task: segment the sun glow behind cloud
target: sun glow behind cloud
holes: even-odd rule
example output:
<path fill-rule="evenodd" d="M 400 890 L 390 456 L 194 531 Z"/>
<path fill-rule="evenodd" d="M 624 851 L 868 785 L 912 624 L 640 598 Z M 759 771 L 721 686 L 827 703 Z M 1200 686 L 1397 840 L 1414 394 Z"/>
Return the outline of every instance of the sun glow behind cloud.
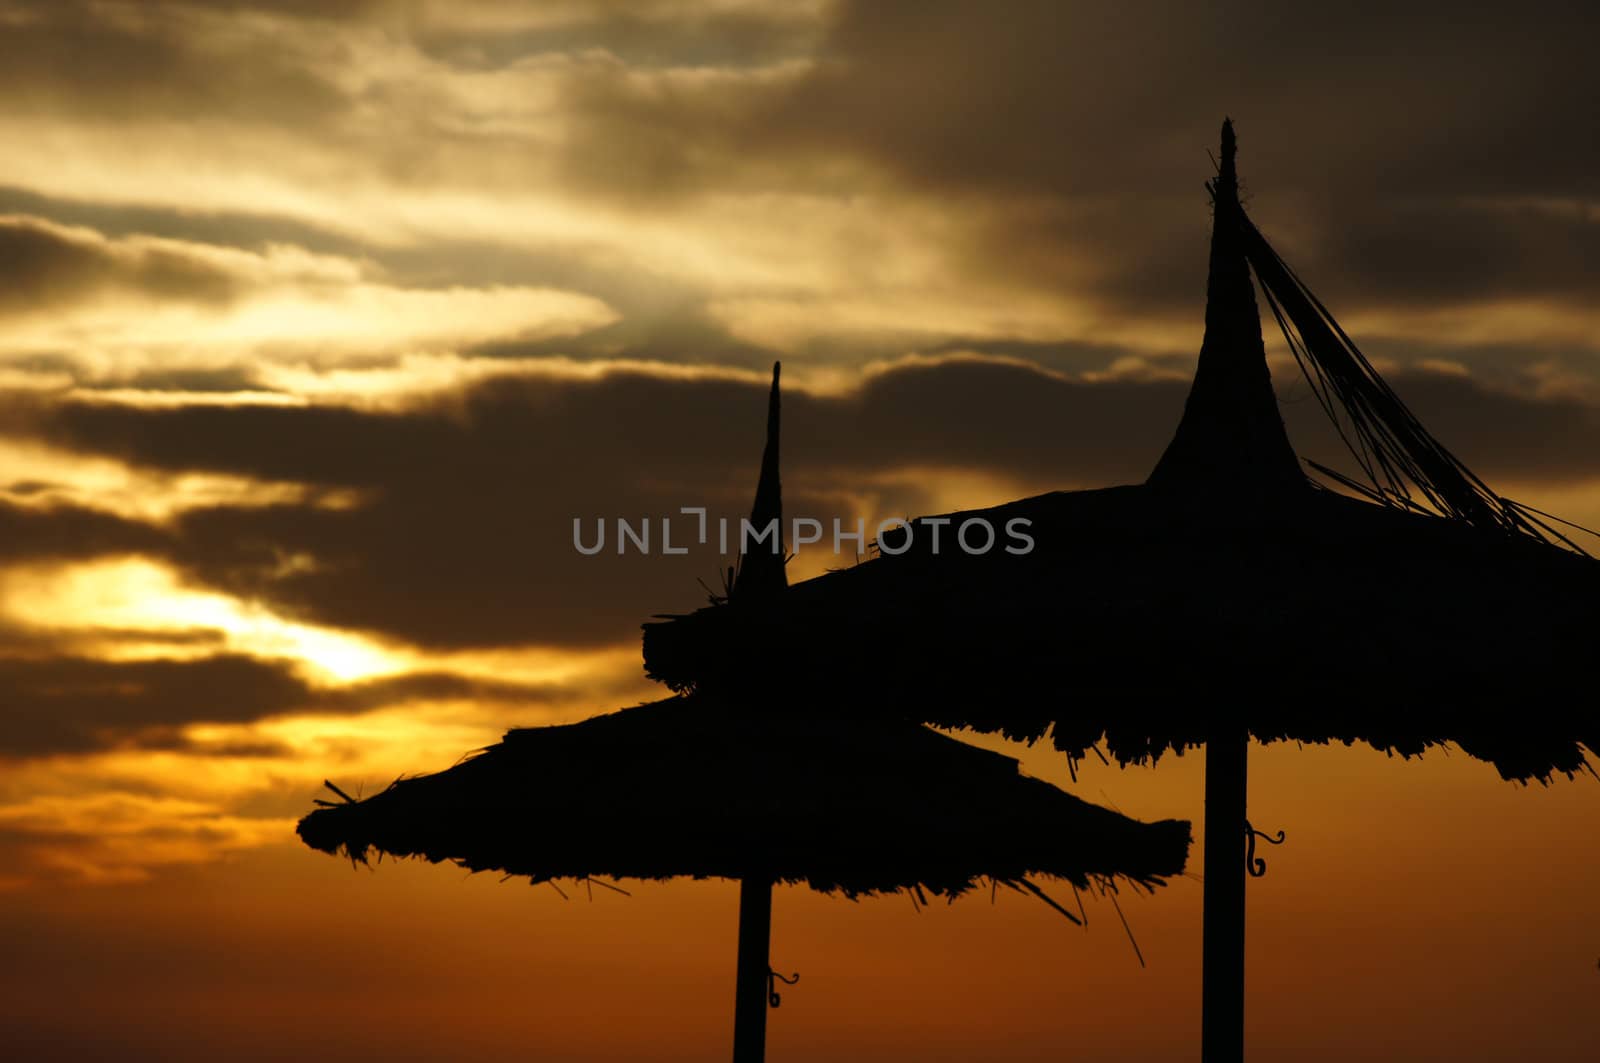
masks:
<path fill-rule="evenodd" d="M 221 505 L 240 506 L 306 505 L 334 509 L 359 505 L 361 493 L 349 490 L 315 490 L 305 485 L 283 482 L 265 482 L 238 476 L 197 472 L 166 473 L 135 466 L 110 457 L 78 453 L 29 440 L 0 437 L 0 464 L 10 481 L 0 484 L 0 498 L 22 508 L 46 511 L 67 505 L 105 512 L 132 520 L 162 524 L 195 509 Z"/>
<path fill-rule="evenodd" d="M 42 279 L 24 278 L 34 290 L 0 321 L 0 343 L 14 362 L 61 351 L 86 379 L 110 379 L 159 368 L 197 369 L 246 366 L 264 358 L 329 361 L 464 347 L 507 337 L 531 340 L 578 333 L 612 323 L 616 314 L 594 296 L 523 285 L 420 287 L 392 283 L 370 262 L 275 243 L 255 252 L 196 242 L 138 236 L 108 238 L 93 230 L 14 215 L 0 218 L 0 228 L 39 262 Z"/>
<path fill-rule="evenodd" d="M 405 659 L 370 638 L 284 619 L 260 604 L 185 585 L 167 565 L 137 557 L 89 562 L 13 567 L 0 574 L 0 615 L 21 628 L 52 632 L 67 639 L 117 631 L 124 655 L 135 657 L 173 652 L 158 637 L 199 632 L 215 633 L 225 649 L 257 656 L 289 659 L 317 677 L 344 682 L 397 674 L 407 668 Z M 136 641 L 141 633 L 155 637 L 143 646 Z"/>
<path fill-rule="evenodd" d="M 1382 37 L 1284 8 L 1285 46 L 1252 52 L 1235 30 L 1260 12 L 1068 4 L 884 4 L 831 0 L 360 0 L 0 0 L 0 551 L 0 669 L 10 669 L 0 760 L 0 887 L 15 890 L 0 942 L 21 958 L 0 996 L 8 1047 L 89 1058 L 477 1057 L 706 1058 L 721 1047 L 735 898 L 714 884 L 656 887 L 592 906 L 422 867 L 362 876 L 298 847 L 290 828 L 328 778 L 355 794 L 449 763 L 513 726 L 563 722 L 663 694 L 639 669 L 636 623 L 652 611 L 696 606 L 717 565 L 574 559 L 565 538 L 572 516 L 651 514 L 706 500 L 748 506 L 767 367 L 784 359 L 786 500 L 826 517 L 947 511 L 1043 491 L 1137 481 L 1170 435 L 1199 339 L 1205 282 L 1207 151 L 1224 110 L 1238 118 L 1252 213 L 1429 424 L 1504 493 L 1600 527 L 1594 155 L 1584 138 L 1589 35 L 1556 12 L 1396 12 Z M 1552 1058 L 1582 1029 L 1593 976 L 1591 929 L 1593 787 L 1515 791 L 1463 756 L 1399 765 L 1362 748 L 1253 754 L 1251 811 L 1292 836 L 1250 902 L 1256 1047 L 1281 1058 L 1525 1056 L 1503 1015 L 1520 1010 Z M 829 1059 L 1043 1057 L 1069 1041 L 1087 1056 L 1166 1060 L 1193 1048 L 1199 889 L 1188 880 L 1128 914 L 1152 967 L 1137 969 L 1112 914 L 1086 934 L 987 898 L 934 913 L 780 893 L 774 947 L 811 974 L 774 1033 L 774 1051 Z M 1065 765 L 1044 747 L 1024 754 L 1028 770 L 1139 816 L 1200 815 L 1199 763 L 1189 756 L 1147 773 Z M 1290 420 L 1312 407 L 1282 356 L 1272 372 Z M 790 568 L 796 579 L 842 563 L 808 546 Z"/>

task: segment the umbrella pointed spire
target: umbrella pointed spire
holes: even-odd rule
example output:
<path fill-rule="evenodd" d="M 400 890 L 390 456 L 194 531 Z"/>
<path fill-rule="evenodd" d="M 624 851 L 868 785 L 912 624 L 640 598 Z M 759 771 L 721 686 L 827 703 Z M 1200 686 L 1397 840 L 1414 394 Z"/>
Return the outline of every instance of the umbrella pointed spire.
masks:
<path fill-rule="evenodd" d="M 774 362 L 769 400 L 765 443 L 757 488 L 749 522 L 754 533 L 747 540 L 741 535 L 743 550 L 732 589 L 741 599 L 782 591 L 787 585 L 784 564 L 785 552 L 782 534 L 782 496 L 779 472 L 780 438 L 780 382 L 781 362 Z M 770 535 L 757 541 L 770 528 Z"/>
<path fill-rule="evenodd" d="M 1242 241 L 1235 140 L 1231 119 L 1224 119 L 1218 176 L 1211 185 L 1214 211 L 1204 335 L 1197 369 L 1179 429 L 1147 481 L 1154 487 L 1195 490 L 1292 489 L 1307 483 L 1287 438 L 1267 367 L 1259 314 Z"/>

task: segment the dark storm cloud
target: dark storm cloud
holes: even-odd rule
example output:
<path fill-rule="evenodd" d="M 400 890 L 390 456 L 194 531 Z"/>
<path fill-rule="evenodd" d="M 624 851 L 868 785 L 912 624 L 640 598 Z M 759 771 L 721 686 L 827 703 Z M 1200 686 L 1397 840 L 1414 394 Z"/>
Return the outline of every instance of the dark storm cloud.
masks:
<path fill-rule="evenodd" d="M 143 3 L 180 11 L 184 9 L 225 13 L 260 13 L 301 17 L 321 21 L 349 21 L 403 9 L 405 0 L 338 0 L 337 4 L 324 0 L 139 0 Z"/>
<path fill-rule="evenodd" d="M 235 211 L 203 211 L 192 209 L 167 209 L 130 204 L 59 198 L 23 188 L 0 187 L 0 214 L 31 215 L 65 225 L 92 229 L 108 238 L 153 234 L 169 239 L 194 243 L 240 247 L 261 253 L 270 244 L 292 244 L 311 251 L 357 258 L 371 249 L 352 238 L 282 216 Z"/>
<path fill-rule="evenodd" d="M 34 755 L 49 752 L 81 752 L 114 743 L 117 732 L 125 733 L 149 726 L 174 725 L 195 720 L 248 721 L 304 703 L 311 691 L 286 669 L 246 657 L 226 656 L 195 662 L 157 661 L 116 663 L 83 658 L 0 661 L 0 678 L 9 693 L 0 719 L 0 751 L 8 755 Z"/>
<path fill-rule="evenodd" d="M 688 556 L 662 556 L 658 524 L 651 555 L 615 555 L 615 520 L 676 516 L 680 506 L 703 505 L 734 520 L 747 510 L 758 460 L 764 402 L 758 384 L 619 372 L 594 379 L 511 379 L 485 383 L 450 401 L 398 414 L 327 408 L 137 409 L 97 405 L 60 408 L 42 430 L 60 444 L 170 470 L 199 469 L 360 490 L 367 502 L 348 511 L 300 505 L 195 510 L 178 519 L 169 536 L 149 547 L 204 583 L 268 602 L 297 619 L 374 631 L 432 646 L 612 643 L 628 639 L 645 616 L 699 604 L 697 578 L 716 583 L 716 549 L 692 547 L 693 519 L 677 517 L 674 546 L 691 545 Z M 785 399 L 785 479 L 789 514 L 851 518 L 850 499 L 876 495 L 874 519 L 929 512 L 934 498 L 906 470 L 964 469 L 1043 489 L 1141 481 L 1171 436 L 1188 387 L 1167 379 L 1070 380 L 1005 362 L 959 360 L 906 366 L 871 376 L 859 392 L 831 398 L 792 390 Z M 1600 476 L 1600 414 L 1575 400 L 1523 398 L 1442 373 L 1397 374 L 1394 386 L 1443 441 L 1493 482 L 1574 483 Z M 1334 464 L 1343 457 L 1301 384 L 1279 380 L 1285 415 L 1303 453 Z M 572 519 L 610 524 L 606 553 L 584 558 L 572 547 Z M 317 566 L 283 575 L 284 556 L 315 557 Z"/>
<path fill-rule="evenodd" d="M 1583 203 L 1600 192 L 1600 156 L 1587 131 L 1593 90 L 1586 7 L 1550 3 L 1493 9 L 1359 4 L 1338 11 L 1265 2 L 1147 6 L 1020 1 L 1000 8 L 948 0 L 845 2 L 830 9 L 811 67 L 753 78 L 751 64 L 785 57 L 811 32 L 802 19 L 758 12 L 679 18 L 665 8 L 608 8 L 509 33 L 467 19 L 407 19 L 395 4 L 365 4 L 322 22 L 319 4 L 239 1 L 161 5 L 33 4 L 0 46 L 0 84 L 15 110 L 59 115 L 278 123 L 324 152 L 349 147 L 350 173 L 423 189 L 453 159 L 448 188 L 519 182 L 530 157 L 559 177 L 553 193 L 654 221 L 701 197 L 773 192 L 909 199 L 963 222 L 939 249 L 944 277 L 1092 299 L 1139 320 L 1198 322 L 1204 294 L 1207 158 L 1222 113 L 1238 118 L 1252 212 L 1293 263 L 1341 314 L 1372 308 L 1418 309 L 1513 297 L 1593 304 L 1596 227 Z M 137 410 L 69 405 L 40 430 L 60 442 L 168 469 L 202 468 L 365 491 L 360 509 L 218 508 L 190 513 L 160 533 L 84 513 L 4 513 L 25 556 L 39 556 L 57 531 L 60 557 L 128 547 L 169 556 L 197 579 L 270 600 L 294 615 L 445 645 L 616 641 L 652 610 L 693 605 L 715 558 L 580 559 L 570 545 L 571 518 L 663 516 L 702 502 L 736 515 L 747 505 L 760 438 L 761 394 L 751 385 L 617 373 L 595 381 L 497 381 L 435 406 L 390 413 L 323 408 Z M 1162 379 L 1074 382 L 1009 365 L 957 363 L 884 372 L 845 398 L 791 395 L 787 453 L 791 508 L 833 515 L 847 493 L 905 467 L 976 469 L 1026 482 L 1080 485 L 1141 479 L 1171 433 L 1186 387 Z M 474 352 L 512 359 L 558 354 L 758 365 L 771 353 L 731 335 L 706 308 L 707 293 L 630 258 L 628 248 L 492 247 L 462 237 L 373 252 L 395 278 L 432 285 L 546 283 L 599 294 L 624 318 L 570 341 L 492 344 Z M 455 67 L 496 68 L 546 48 L 571 53 L 552 91 L 564 135 L 537 144 L 451 129 L 450 94 L 429 83 L 375 84 L 361 103 L 391 123 L 345 125 L 351 104 L 334 85 L 340 49 L 301 48 L 348 24 L 373 24 Z M 1400 392 L 1484 475 L 1569 482 L 1596 475 L 1594 411 L 1574 401 L 1528 399 L 1436 373 L 1400 375 Z M 108 284 L 169 299 L 226 296 L 195 262 L 133 266 L 103 248 L 37 226 L 0 230 L 10 305 L 41 306 Z M 354 254 L 355 244 L 285 219 L 58 202 L 36 192 L 17 194 L 112 232 L 150 231 L 253 246 L 272 239 Z M 1065 369 L 1104 368 L 1126 353 L 1108 343 L 996 343 L 981 335 L 928 335 L 926 349 L 1007 352 Z M 271 44 L 194 18 L 251 11 L 308 16 L 309 35 Z M 189 389 L 241 387 L 247 372 L 170 367 L 106 383 Z M 931 505 L 932 491 L 876 486 L 886 516 Z M 1385 342 L 1382 353 L 1474 361 L 1448 346 Z M 875 346 L 824 339 L 814 356 L 845 363 Z M 1310 402 L 1285 407 L 1298 436 L 1319 440 Z M 278 576 L 285 553 L 313 555 L 321 567 Z M 853 296 L 847 278 L 815 300 L 824 323 L 831 296 Z"/>
<path fill-rule="evenodd" d="M 1491 479 L 1529 485 L 1575 483 L 1600 477 L 1600 409 L 1576 399 L 1557 397 L 1541 398 L 1520 396 L 1486 388 L 1467 376 L 1412 371 L 1389 375 L 1390 383 L 1432 433 L 1477 471 Z"/>
<path fill-rule="evenodd" d="M 332 690 L 313 688 L 284 664 L 238 655 L 222 655 L 190 661 L 166 660 L 115 662 L 79 657 L 0 659 L 0 683 L 8 693 L 0 713 L 0 757 L 86 752 L 128 744 L 165 748 L 177 741 L 176 729 L 187 723 L 240 723 L 296 711 L 357 712 L 419 700 L 450 698 L 549 701 L 555 688 L 488 682 L 439 673 L 424 673 L 370 681 Z"/>
<path fill-rule="evenodd" d="M 950 268 L 1047 291 L 1071 283 L 1133 313 L 1188 313 L 1203 285 L 1207 161 L 1222 114 L 1240 121 L 1243 172 L 1259 222 L 1288 242 L 1326 289 L 1354 299 L 1411 305 L 1530 294 L 1591 301 L 1596 289 L 1592 201 L 1600 192 L 1600 150 L 1585 131 L 1600 82 L 1590 58 L 1588 5 L 1540 3 L 1510 7 L 1358 4 L 1330 20 L 1320 8 L 1255 2 L 1161 6 L 1019 2 L 996 9 L 952 0 L 875 0 L 837 5 L 815 69 L 799 79 L 762 85 L 665 87 L 632 77 L 622 64 L 588 66 L 571 83 L 565 105 L 584 119 L 564 161 L 573 180 L 649 200 L 748 185 L 839 194 L 863 190 L 924 195 L 979 224 L 972 246 L 952 249 Z M 1488 208 L 1484 200 L 1577 200 L 1565 210 Z M 878 184 L 856 172 L 839 188 L 838 162 L 874 166 Z"/>
<path fill-rule="evenodd" d="M 0 91 L 11 113 L 71 114 L 83 118 L 194 121 L 204 118 L 233 117 L 253 122 L 314 123 L 343 108 L 347 100 L 331 81 L 298 60 L 268 31 L 243 28 L 233 33 L 209 33 L 182 14 L 214 5 L 156 4 L 99 5 L 78 0 L 45 0 L 41 2 L 5 4 L 5 11 L 15 14 L 0 35 Z"/>
<path fill-rule="evenodd" d="M 1196 290 L 1206 221 L 1200 180 L 1223 113 L 1239 119 L 1245 182 L 1263 189 L 1255 212 L 1270 233 L 1292 222 L 1326 286 L 1338 280 L 1360 297 L 1417 302 L 1533 292 L 1593 298 L 1595 225 L 1580 218 L 1487 213 L 1461 202 L 1470 196 L 1593 197 L 1600 192 L 1600 159 L 1594 138 L 1582 135 L 1599 82 L 1590 59 L 1588 6 L 1538 3 L 1511 7 L 1364 4 L 1342 7 L 1336 20 L 1315 6 L 1248 3 L 1149 6 L 1032 2 L 1007 5 L 1004 14 L 958 2 L 891 2 L 843 4 L 825 49 L 834 58 L 787 98 L 771 135 L 875 160 L 904 182 L 950 195 L 1068 197 L 1088 204 L 1056 224 L 1027 213 L 992 230 L 981 260 L 1024 282 L 1052 284 L 1051 254 L 1104 265 L 1101 294 L 1143 309 L 1185 308 Z"/>
<path fill-rule="evenodd" d="M 246 365 L 218 368 L 184 368 L 136 370 L 125 375 L 107 374 L 86 387 L 90 390 L 97 388 L 129 388 L 142 391 L 216 392 L 220 393 L 248 391 L 259 386 L 253 372 Z"/>
<path fill-rule="evenodd" d="M 75 560 L 115 554 L 158 551 L 170 542 L 168 536 L 155 527 L 78 506 L 53 506 L 48 509 L 29 508 L 9 500 L 0 499 L 0 565 L 29 561 Z M 0 485 L 15 495 L 23 496 L 48 489 L 53 485 L 12 482 Z"/>
<path fill-rule="evenodd" d="M 1544 299 L 1580 305 L 1594 300 L 1600 288 L 1600 217 L 1578 203 L 1564 205 L 1509 204 L 1497 206 L 1466 200 L 1447 202 L 1383 202 L 1359 206 L 1338 222 L 1327 218 L 1317 245 L 1297 269 L 1305 277 L 1311 269 L 1326 279 L 1321 286 L 1372 306 L 1466 305 L 1496 299 Z"/>
<path fill-rule="evenodd" d="M 556 159 L 562 182 L 591 196 L 619 199 L 636 208 L 660 207 L 680 198 L 723 190 L 811 190 L 817 162 L 785 146 L 773 153 L 760 124 L 788 89 L 783 82 L 753 82 L 744 78 L 675 74 L 640 78 L 619 58 L 587 57 L 571 71 L 562 88 L 562 108 L 576 117 L 571 136 Z M 797 172 L 791 169 L 797 161 L 808 163 Z"/>
<path fill-rule="evenodd" d="M 33 17 L 7 29 L 0 65 L 12 108 L 75 117 L 120 113 L 292 126 L 309 143 L 352 146 L 354 170 L 412 188 L 522 181 L 535 171 L 575 201 L 660 218 L 697 196 L 778 192 L 842 199 L 857 194 L 914 199 L 970 224 L 942 249 L 948 276 L 1094 300 L 1113 311 L 1165 319 L 1195 314 L 1203 284 L 1208 160 L 1222 113 L 1239 119 L 1245 180 L 1257 219 L 1308 279 L 1343 309 L 1416 308 L 1515 297 L 1593 305 L 1600 160 L 1587 111 L 1600 86 L 1589 57 L 1588 5 L 1556 3 L 1493 7 L 1359 3 L 1339 10 L 1242 0 L 1216 5 L 1124 5 L 1023 0 L 996 9 L 955 0 L 839 2 L 817 19 L 774 6 L 700 11 L 671 4 L 566 6 L 520 28 L 498 19 L 516 6 L 338 5 L 216 1 L 95 8 L 77 3 L 24 4 Z M 439 70 L 400 80 L 375 74 L 355 112 L 336 84 L 337 34 L 365 27 L 454 68 L 498 68 L 536 54 L 567 56 L 553 82 L 562 134 L 522 144 L 433 81 Z M 631 352 L 683 348 L 704 291 L 672 290 L 686 312 L 666 314 L 601 289 L 649 289 L 649 272 L 613 253 L 588 261 L 572 248 L 484 252 L 435 242 L 403 253 L 409 273 L 448 283 L 482 272 L 598 293 L 626 319 L 600 341 Z M 254 243 L 292 223 L 263 218 L 205 221 L 211 238 Z M 307 15 L 283 41 L 253 40 L 237 14 Z M 754 65 L 810 54 L 813 66 L 752 78 Z M 742 345 L 710 343 L 698 358 L 750 364 Z M 839 362 L 885 353 L 883 345 L 832 341 Z M 152 231 L 182 234 L 198 222 L 147 218 Z M 334 247 L 339 239 L 307 230 L 288 238 L 312 247 Z"/>
<path fill-rule="evenodd" d="M 698 11 L 683 5 L 639 3 L 591 3 L 572 9 L 567 16 L 532 28 L 489 34 L 465 25 L 426 25 L 417 34 L 418 43 L 426 52 L 444 61 L 472 68 L 495 68 L 531 55 L 553 52 L 576 53 L 602 48 L 631 66 L 734 66 L 758 65 L 806 55 L 816 44 L 818 24 L 801 9 L 778 2 L 766 8 L 733 8 Z"/>
<path fill-rule="evenodd" d="M 104 294 L 134 295 L 152 301 L 224 304 L 240 293 L 239 279 L 223 269 L 192 254 L 158 244 L 112 245 L 92 233 L 60 227 L 39 219 L 23 217 L 0 217 L 0 315 L 47 310 Z"/>
<path fill-rule="evenodd" d="M 1344 178 L 1360 173 L 1364 186 L 1397 187 L 1406 192 L 1593 191 L 1600 176 L 1592 138 L 1572 136 L 1585 126 L 1594 75 L 1588 60 L 1590 6 L 1576 2 L 1509 6 L 1345 4 L 1332 19 L 1326 9 L 1249 0 L 1206 5 L 1017 2 L 999 11 L 953 0 L 854 0 L 840 5 L 823 50 L 830 60 L 789 100 L 781 128 L 884 161 L 912 181 L 1063 193 L 1169 189 L 1172 178 L 1195 184 L 1191 155 L 1213 144 L 1219 117 L 1233 112 L 1261 172 Z"/>
<path fill-rule="evenodd" d="M 1341 196 L 1337 208 L 1325 201 L 1295 212 L 1281 204 L 1252 211 L 1256 222 L 1276 248 L 1338 316 L 1347 319 L 1358 312 L 1425 312 L 1442 307 L 1465 312 L 1499 301 L 1530 301 L 1586 314 L 1600 293 L 1600 225 L 1582 205 L 1493 204 L 1472 200 L 1378 199 L 1357 202 Z M 1210 217 L 1203 192 L 1185 197 L 1109 200 L 1066 215 L 1025 210 L 982 227 L 967 260 L 974 270 L 1002 277 L 1015 288 L 1076 295 L 1091 293 L 1100 305 L 1130 321 L 1198 321 L 1204 308 Z M 1430 346 L 1437 355 L 1469 360 L 1476 345 L 1503 342 L 1443 331 Z M 1409 349 L 1378 334 L 1357 339 L 1404 357 Z M 1520 350 L 1522 359 L 1537 355 L 1544 345 Z M 1068 363 L 1066 369 L 1089 369 L 1093 362 Z"/>
<path fill-rule="evenodd" d="M 541 382 L 489 385 L 439 409 L 385 415 L 343 410 L 305 410 L 286 418 L 260 408 L 146 417 L 134 411 L 84 408 L 63 411 L 61 423 L 75 443 L 161 466 L 280 470 L 298 481 L 362 488 L 372 499 L 354 512 L 279 505 L 253 513 L 230 507 L 192 512 L 182 519 L 172 558 L 194 576 L 239 593 L 265 596 L 299 618 L 382 631 L 433 645 L 615 642 L 655 608 L 696 603 L 696 576 L 714 580 L 715 560 L 672 557 L 583 558 L 572 548 L 572 518 L 629 518 L 675 514 L 682 505 L 708 504 L 734 515 L 747 506 L 764 407 L 759 390 L 739 385 L 678 382 L 628 375 L 590 385 Z M 285 550 L 310 553 L 320 566 L 286 578 L 273 578 Z"/>

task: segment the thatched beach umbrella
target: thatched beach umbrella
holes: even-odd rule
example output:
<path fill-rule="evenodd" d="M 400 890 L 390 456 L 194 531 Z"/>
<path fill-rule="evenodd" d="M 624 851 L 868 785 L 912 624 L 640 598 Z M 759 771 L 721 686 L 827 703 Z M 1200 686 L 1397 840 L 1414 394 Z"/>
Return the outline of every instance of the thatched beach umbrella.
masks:
<path fill-rule="evenodd" d="M 1118 880 L 1148 887 L 1182 871 L 1191 834 L 1187 822 L 1142 823 L 1090 804 L 1020 772 L 1016 760 L 964 744 L 918 724 L 846 711 L 797 705 L 754 693 L 785 681 L 776 674 L 760 687 L 703 692 L 630 708 L 573 724 L 514 730 L 498 743 L 446 771 L 402 780 L 366 800 L 330 803 L 301 820 L 298 833 L 311 847 L 365 861 L 372 852 L 548 880 L 723 878 L 741 880 L 734 1058 L 740 1063 L 761 1060 L 772 977 L 768 956 L 772 884 L 785 882 L 852 896 L 900 891 L 956 897 L 986 879 L 1037 895 L 1075 920 L 1031 880 L 1038 875 L 1113 890 Z M 732 600 L 769 600 L 784 592 L 782 543 L 774 536 L 771 552 L 747 555 L 732 584 Z M 752 523 L 781 515 L 777 467 L 777 376 L 775 370 L 767 447 Z"/>
<path fill-rule="evenodd" d="M 1239 203 L 1231 125 L 1225 124 L 1215 203 L 1205 335 L 1194 382 L 1177 434 L 1145 484 L 1048 494 L 989 509 L 944 515 L 937 548 L 928 522 L 880 536 L 878 558 L 795 585 L 778 603 L 730 603 L 645 627 L 647 672 L 678 690 L 741 680 L 771 666 L 773 646 L 810 662 L 788 687 L 797 700 L 844 688 L 887 714 L 1033 740 L 1047 736 L 1074 760 L 1103 745 L 1122 763 L 1153 761 L 1165 751 L 1206 745 L 1203 1055 L 1213 1063 L 1242 1057 L 1244 885 L 1256 838 L 1245 814 L 1247 741 L 1362 742 L 1405 757 L 1450 741 L 1517 781 L 1584 769 L 1584 747 L 1600 751 L 1600 715 L 1573 696 L 1593 675 L 1593 648 L 1600 629 L 1600 566 L 1566 539 L 1559 521 L 1495 495 L 1422 427 L 1251 223 Z M 1270 382 L 1250 273 L 1252 269 L 1318 397 L 1335 420 L 1369 483 L 1315 466 L 1361 499 L 1309 480 L 1289 445 Z M 1018 519 L 1034 547 L 1024 553 L 1003 531 Z M 988 551 L 966 551 L 985 542 L 987 526 L 1002 536 Z"/>

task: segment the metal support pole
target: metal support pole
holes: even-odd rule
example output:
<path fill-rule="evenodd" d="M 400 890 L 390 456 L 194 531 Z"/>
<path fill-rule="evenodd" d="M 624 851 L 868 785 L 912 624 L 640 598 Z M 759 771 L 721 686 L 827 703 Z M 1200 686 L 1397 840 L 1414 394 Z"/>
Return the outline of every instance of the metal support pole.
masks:
<path fill-rule="evenodd" d="M 1246 817 L 1248 733 L 1242 725 L 1221 725 L 1209 735 L 1206 748 L 1202 1009 L 1202 1063 L 1241 1063 L 1244 1054 L 1245 894 L 1247 875 L 1245 824 Z"/>
<path fill-rule="evenodd" d="M 770 964 L 769 956 L 772 896 L 772 881 L 764 876 L 752 876 L 741 879 L 738 936 L 733 1063 L 761 1063 L 764 1059 Z"/>

